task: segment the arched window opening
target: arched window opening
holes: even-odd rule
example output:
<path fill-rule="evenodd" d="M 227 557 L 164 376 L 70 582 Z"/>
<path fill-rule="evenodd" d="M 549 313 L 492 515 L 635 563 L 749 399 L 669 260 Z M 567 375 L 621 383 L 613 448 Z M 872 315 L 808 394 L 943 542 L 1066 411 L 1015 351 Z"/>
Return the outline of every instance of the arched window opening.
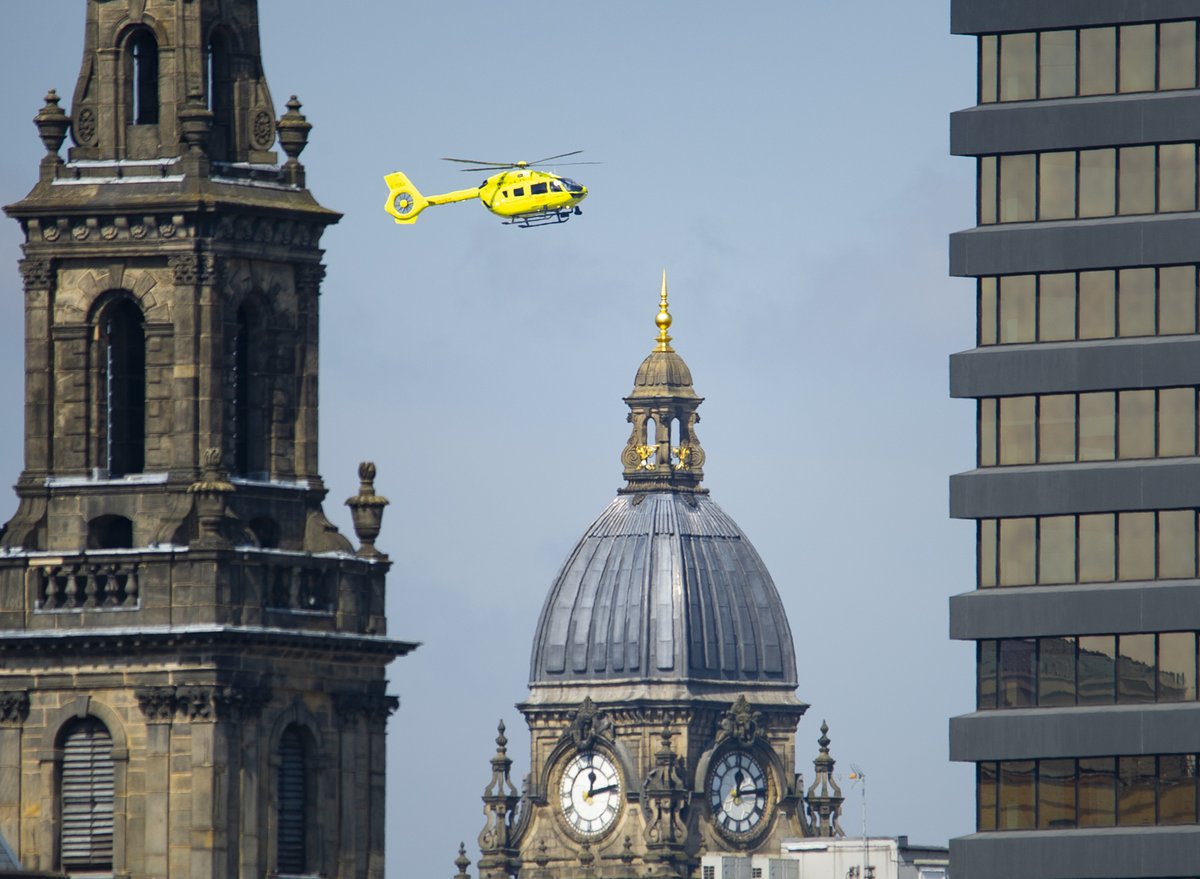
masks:
<path fill-rule="evenodd" d="M 208 108 L 213 115 L 213 125 L 209 147 L 214 159 L 221 161 L 231 161 L 235 159 L 231 147 L 233 131 L 233 81 L 230 42 L 227 36 L 218 29 L 211 35 L 206 52 L 206 87 L 205 92 Z"/>
<path fill-rule="evenodd" d="M 157 41 L 152 33 L 146 29 L 139 29 L 128 40 L 128 59 L 127 71 L 130 87 L 129 94 L 132 123 L 138 125 L 159 123 L 159 70 Z"/>
<path fill-rule="evenodd" d="M 61 822 L 60 853 L 61 868 L 68 872 L 111 872 L 113 863 L 114 773 L 111 736 L 105 726 L 95 718 L 87 717 L 75 721 L 67 729 L 63 740 L 59 795 Z"/>
<path fill-rule="evenodd" d="M 234 472 L 239 475 L 255 478 L 267 477 L 266 448 L 267 399 L 264 390 L 264 378 L 260 362 L 262 356 L 260 324 L 256 310 L 244 303 L 238 310 L 234 342 L 232 435 L 234 451 Z"/>
<path fill-rule="evenodd" d="M 645 444 L 648 446 L 653 446 L 657 445 L 657 426 L 654 418 L 651 417 L 646 419 L 646 439 Z"/>
<path fill-rule="evenodd" d="M 680 423 L 678 418 L 672 418 L 670 425 L 670 443 L 672 449 L 680 447 Z"/>
<path fill-rule="evenodd" d="M 112 477 L 142 472 L 144 468 L 145 448 L 145 342 L 142 313 L 131 300 L 122 299 L 103 312 L 100 323 L 100 344 L 101 386 L 99 390 L 101 409 L 100 422 L 103 426 L 103 447 L 101 459 Z"/>
<path fill-rule="evenodd" d="M 277 874 L 296 875 L 308 872 L 307 835 L 310 798 L 306 748 L 302 731 L 293 724 L 284 731 L 279 743 L 279 766 L 277 780 Z"/>
<path fill-rule="evenodd" d="M 88 524 L 87 545 L 88 549 L 127 549 L 133 547 L 133 524 L 131 520 L 123 516 L 115 515 L 103 515 L 90 520 Z"/>

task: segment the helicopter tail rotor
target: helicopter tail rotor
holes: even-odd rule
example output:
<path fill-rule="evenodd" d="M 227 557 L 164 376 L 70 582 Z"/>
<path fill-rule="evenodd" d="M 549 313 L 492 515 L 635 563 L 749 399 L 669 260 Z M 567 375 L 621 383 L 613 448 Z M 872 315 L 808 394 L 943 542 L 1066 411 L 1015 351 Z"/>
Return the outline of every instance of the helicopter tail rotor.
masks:
<path fill-rule="evenodd" d="M 402 172 L 396 172 L 385 176 L 389 191 L 385 209 L 398 224 L 410 224 L 415 222 L 417 217 L 430 203 Z"/>

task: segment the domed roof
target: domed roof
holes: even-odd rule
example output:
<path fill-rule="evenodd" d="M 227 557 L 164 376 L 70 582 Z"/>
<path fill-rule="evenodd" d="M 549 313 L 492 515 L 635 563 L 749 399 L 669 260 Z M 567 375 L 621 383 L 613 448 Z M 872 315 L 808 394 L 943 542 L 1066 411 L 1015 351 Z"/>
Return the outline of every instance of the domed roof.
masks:
<path fill-rule="evenodd" d="M 634 387 L 629 398 L 673 396 L 681 396 L 693 398 L 697 396 L 692 386 L 692 377 L 689 368 L 680 355 L 672 350 L 654 350 L 644 359 L 635 376 Z"/>
<path fill-rule="evenodd" d="M 635 679 L 641 681 L 701 681 L 745 684 L 757 682 L 796 687 L 797 675 L 793 642 L 783 606 L 770 575 L 754 547 L 730 517 L 707 494 L 663 491 L 619 495 L 587 530 L 573 550 L 548 595 L 540 617 L 531 660 L 530 685 Z"/>

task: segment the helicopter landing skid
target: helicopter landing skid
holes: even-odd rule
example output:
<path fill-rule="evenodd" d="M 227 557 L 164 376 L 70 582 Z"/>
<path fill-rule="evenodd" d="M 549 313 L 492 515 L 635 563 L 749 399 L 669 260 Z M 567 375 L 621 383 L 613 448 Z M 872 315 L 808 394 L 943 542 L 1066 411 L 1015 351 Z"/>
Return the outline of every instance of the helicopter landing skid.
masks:
<path fill-rule="evenodd" d="M 561 210 L 559 211 L 547 211 L 535 214 L 529 214 L 503 221 L 503 225 L 514 225 L 524 228 L 566 223 L 572 215 L 572 210 Z"/>

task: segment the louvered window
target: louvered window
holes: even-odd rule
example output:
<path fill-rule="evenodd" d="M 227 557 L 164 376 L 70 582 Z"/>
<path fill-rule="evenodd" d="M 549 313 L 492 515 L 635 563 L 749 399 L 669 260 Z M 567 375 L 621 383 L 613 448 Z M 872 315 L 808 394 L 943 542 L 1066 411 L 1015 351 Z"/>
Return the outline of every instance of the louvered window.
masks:
<path fill-rule="evenodd" d="M 109 872 L 112 868 L 114 796 L 114 768 L 111 736 L 103 724 L 92 717 L 74 723 L 64 739 L 60 799 L 62 819 L 61 848 L 61 867 L 68 872 Z"/>
<path fill-rule="evenodd" d="M 309 799 L 305 747 L 300 731 L 294 725 L 285 730 L 279 744 L 278 802 L 277 871 L 282 874 L 302 874 L 307 871 L 306 838 L 308 803 Z"/>

